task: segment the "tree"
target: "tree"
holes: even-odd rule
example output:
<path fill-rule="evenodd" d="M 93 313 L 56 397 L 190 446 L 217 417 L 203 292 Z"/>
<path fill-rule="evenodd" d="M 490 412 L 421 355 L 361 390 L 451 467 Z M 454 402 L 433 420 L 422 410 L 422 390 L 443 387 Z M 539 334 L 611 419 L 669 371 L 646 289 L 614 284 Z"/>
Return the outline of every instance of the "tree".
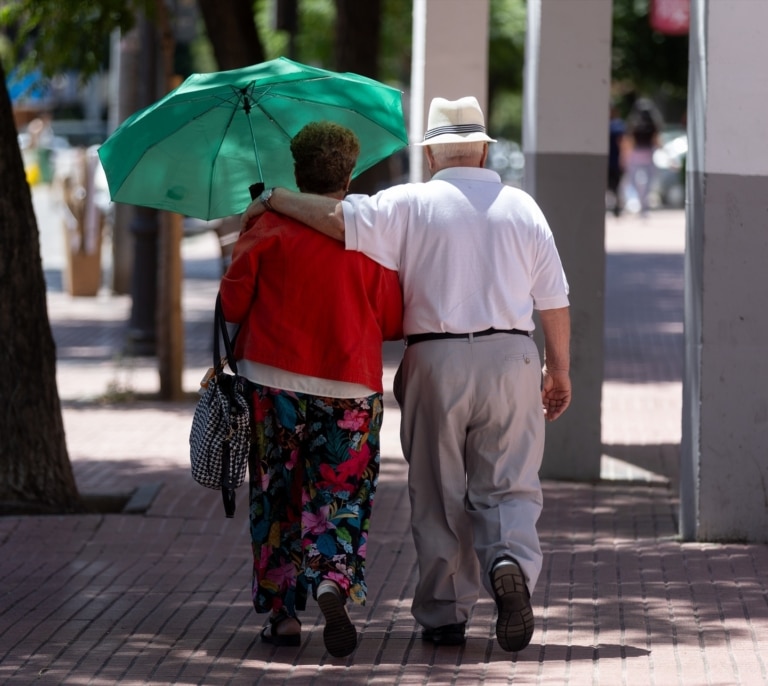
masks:
<path fill-rule="evenodd" d="M 67 452 L 55 372 L 55 347 L 48 317 L 38 229 L 18 143 L 4 69 L 0 66 L 0 207 L 3 223 L 0 227 L 0 315 L 0 362 L 7 373 L 0 375 L 0 510 L 5 511 L 67 512 L 83 509 Z M 84 79 L 102 68 L 107 61 L 109 36 L 115 28 L 126 34 L 141 15 L 157 21 L 167 78 L 170 74 L 171 44 L 167 8 L 163 0 L 9 0 L 0 7 L 0 26 L 13 40 L 11 56 L 3 55 L 9 63 L 22 69 L 35 67 L 49 78 L 66 68 L 78 71 Z M 254 24 L 253 3 L 248 0 L 218 0 L 215 13 L 209 0 L 201 0 L 217 58 L 222 62 L 221 68 L 232 68 L 263 59 L 263 50 Z"/>
<path fill-rule="evenodd" d="M 357 0 L 335 0 L 337 14 L 335 36 L 335 69 L 339 71 L 352 71 L 371 78 L 378 78 L 379 48 L 381 37 L 381 0 L 368 0 L 362 3 Z"/>
<path fill-rule="evenodd" d="M 81 505 L 68 457 L 55 375 L 55 347 L 47 314 L 46 291 L 39 246 L 39 235 L 16 133 L 10 99 L 5 83 L 5 72 L 0 64 L 0 218 L 0 328 L 3 332 L 0 345 L 0 409 L 0 512 L 39 510 L 43 503 L 48 511 L 72 511 L 80 509 Z"/>
<path fill-rule="evenodd" d="M 197 0 L 205 23 L 208 37 L 211 43 L 219 70 L 228 70 L 264 61 L 264 50 L 254 20 L 253 3 L 240 0 Z"/>
<path fill-rule="evenodd" d="M 4 69 L 0 63 L 0 276 L 0 365 L 4 372 L 0 377 L 0 502 L 3 512 L 65 512 L 83 510 L 68 456 L 55 373 L 55 348 L 47 312 L 46 289 L 42 266 L 38 229 L 20 151 Z M 101 63 L 99 55 L 113 26 L 129 26 L 132 15 L 111 13 L 115 2 L 93 3 L 89 8 L 73 0 L 34 0 L 6 3 L 0 12 L 0 25 L 12 27 L 18 44 L 26 47 L 26 60 L 52 75 L 62 64 L 58 50 L 68 50 L 68 63 L 78 66 L 84 74 L 92 73 Z M 73 23 L 84 28 L 78 32 L 70 31 Z"/>
<path fill-rule="evenodd" d="M 379 75 L 379 47 L 381 36 L 381 0 L 369 0 L 362 2 L 355 0 L 335 0 L 336 10 L 336 21 L 334 51 L 335 70 L 355 72 L 367 77 L 377 79 Z M 355 179 L 352 187 L 356 193 L 373 193 L 381 186 L 386 185 L 390 177 L 388 163 L 386 159 L 366 171 Z"/>

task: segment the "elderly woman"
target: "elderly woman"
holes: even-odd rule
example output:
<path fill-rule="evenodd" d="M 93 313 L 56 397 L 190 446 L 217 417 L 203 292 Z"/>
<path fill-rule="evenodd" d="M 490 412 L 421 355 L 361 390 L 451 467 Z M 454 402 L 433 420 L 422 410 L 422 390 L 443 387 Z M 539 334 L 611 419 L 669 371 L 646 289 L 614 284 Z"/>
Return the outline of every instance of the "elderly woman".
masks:
<path fill-rule="evenodd" d="M 254 561 L 252 595 L 256 612 L 271 613 L 261 635 L 263 642 L 285 646 L 300 646 L 302 628 L 296 612 L 305 609 L 308 592 L 314 596 L 325 618 L 324 640 L 327 650 L 337 658 L 351 653 L 357 645 L 357 633 L 345 608 L 346 598 L 363 605 L 366 597 L 365 566 L 366 544 L 380 461 L 379 437 L 382 418 L 382 341 L 402 338 L 402 294 L 396 273 L 293 220 L 269 211 L 247 225 L 234 249 L 232 262 L 221 283 L 222 308 L 227 321 L 242 324 L 234 347 L 239 370 L 252 384 L 254 440 L 249 461 L 251 535 Z M 359 143 L 352 131 L 328 122 L 309 123 L 291 141 L 298 189 L 339 199 L 345 196 L 359 151 Z M 268 193 L 261 196 L 269 210 Z"/>

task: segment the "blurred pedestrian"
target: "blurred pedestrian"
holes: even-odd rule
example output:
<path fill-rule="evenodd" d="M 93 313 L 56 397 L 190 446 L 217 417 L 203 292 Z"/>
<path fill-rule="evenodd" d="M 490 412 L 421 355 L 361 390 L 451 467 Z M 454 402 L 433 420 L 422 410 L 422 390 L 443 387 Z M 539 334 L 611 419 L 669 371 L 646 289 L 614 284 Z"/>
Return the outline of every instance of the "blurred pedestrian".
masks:
<path fill-rule="evenodd" d="M 402 295 L 397 274 L 359 253 L 346 252 L 341 244 L 284 216 L 269 211 L 248 225 L 234 247 L 232 262 L 221 282 L 222 308 L 227 321 L 241 324 L 235 350 L 239 370 L 252 384 L 254 440 L 249 461 L 251 534 L 253 551 L 252 601 L 257 612 L 271 614 L 260 638 L 265 642 L 281 646 L 299 646 L 302 628 L 297 612 L 305 609 L 308 592 L 315 597 L 326 621 L 323 637 L 327 650 L 337 658 L 353 652 L 358 636 L 345 607 L 346 599 L 364 605 L 367 591 L 365 572 L 367 540 L 380 463 L 379 439 L 383 413 L 382 341 L 402 338 Z M 345 194 L 359 153 L 359 143 L 352 131 L 332 123 L 320 122 L 307 125 L 291 140 L 297 188 L 339 201 Z"/>
<path fill-rule="evenodd" d="M 436 97 L 430 105 L 427 130 L 423 143 L 432 177 L 429 182 L 394 186 L 373 196 L 350 196 L 341 202 L 275 188 L 270 201 L 273 207 L 314 227 L 398 271 L 404 290 L 406 350 L 394 385 L 402 411 L 401 442 L 409 468 L 409 490 L 419 574 L 411 611 L 423 628 L 422 639 L 437 644 L 463 644 L 467 620 L 478 599 L 481 583 L 495 600 L 498 612 L 495 630 L 499 645 L 506 651 L 520 651 L 529 644 L 535 627 L 530 599 L 543 564 L 536 525 L 543 503 L 538 473 L 543 453 L 545 419 L 557 419 L 570 404 L 568 287 L 551 231 L 537 203 L 522 190 L 503 184 L 499 175 L 485 166 L 490 138 L 486 133 L 483 114 L 474 96 L 452 101 Z M 538 349 L 532 338 L 534 308 L 539 311 L 545 342 L 545 367 L 540 367 Z M 245 213 L 245 218 L 264 209 L 254 202 Z"/>
<path fill-rule="evenodd" d="M 626 127 L 617 106 L 612 104 L 610 108 L 609 135 L 608 178 L 608 189 L 612 212 L 617 218 L 622 213 L 624 201 L 622 190 L 622 181 L 625 169 L 624 158 L 624 138 L 626 131 Z"/>
<path fill-rule="evenodd" d="M 659 146 L 660 135 L 663 123 L 660 113 L 652 101 L 647 98 L 638 98 L 632 106 L 627 122 L 628 141 L 627 174 L 626 178 L 638 202 L 641 215 L 646 215 L 649 209 L 649 198 L 656 171 L 653 159 L 654 152 Z"/>

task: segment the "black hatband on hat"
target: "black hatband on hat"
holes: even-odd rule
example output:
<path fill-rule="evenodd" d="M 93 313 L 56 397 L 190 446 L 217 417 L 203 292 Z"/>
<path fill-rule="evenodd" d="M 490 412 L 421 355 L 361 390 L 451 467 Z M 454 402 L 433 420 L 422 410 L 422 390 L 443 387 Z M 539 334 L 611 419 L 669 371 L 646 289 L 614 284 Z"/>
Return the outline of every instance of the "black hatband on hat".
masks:
<path fill-rule="evenodd" d="M 449 134 L 458 134 L 481 133 L 485 134 L 486 129 L 483 125 L 477 124 L 460 124 L 456 125 L 451 125 L 441 126 L 431 129 L 424 134 L 424 141 L 440 135 Z"/>

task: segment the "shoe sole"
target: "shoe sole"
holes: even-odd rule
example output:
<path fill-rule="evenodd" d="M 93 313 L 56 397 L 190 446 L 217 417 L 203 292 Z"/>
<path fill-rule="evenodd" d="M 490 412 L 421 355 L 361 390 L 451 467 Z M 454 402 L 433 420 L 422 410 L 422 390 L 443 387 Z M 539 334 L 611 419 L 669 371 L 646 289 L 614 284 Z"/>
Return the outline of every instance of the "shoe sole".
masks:
<path fill-rule="evenodd" d="M 530 644 L 534 631 L 534 617 L 526 584 L 521 570 L 518 565 L 514 563 L 501 565 L 492 572 L 491 580 L 498 611 L 498 617 L 496 625 L 496 637 L 501 648 L 508 652 L 518 652 Z"/>
<path fill-rule="evenodd" d="M 327 592 L 318 596 L 317 601 L 326 623 L 323 633 L 324 643 L 327 651 L 334 657 L 344 657 L 352 653 L 357 645 L 357 632 L 346 611 L 341 598 L 332 592 Z"/>

